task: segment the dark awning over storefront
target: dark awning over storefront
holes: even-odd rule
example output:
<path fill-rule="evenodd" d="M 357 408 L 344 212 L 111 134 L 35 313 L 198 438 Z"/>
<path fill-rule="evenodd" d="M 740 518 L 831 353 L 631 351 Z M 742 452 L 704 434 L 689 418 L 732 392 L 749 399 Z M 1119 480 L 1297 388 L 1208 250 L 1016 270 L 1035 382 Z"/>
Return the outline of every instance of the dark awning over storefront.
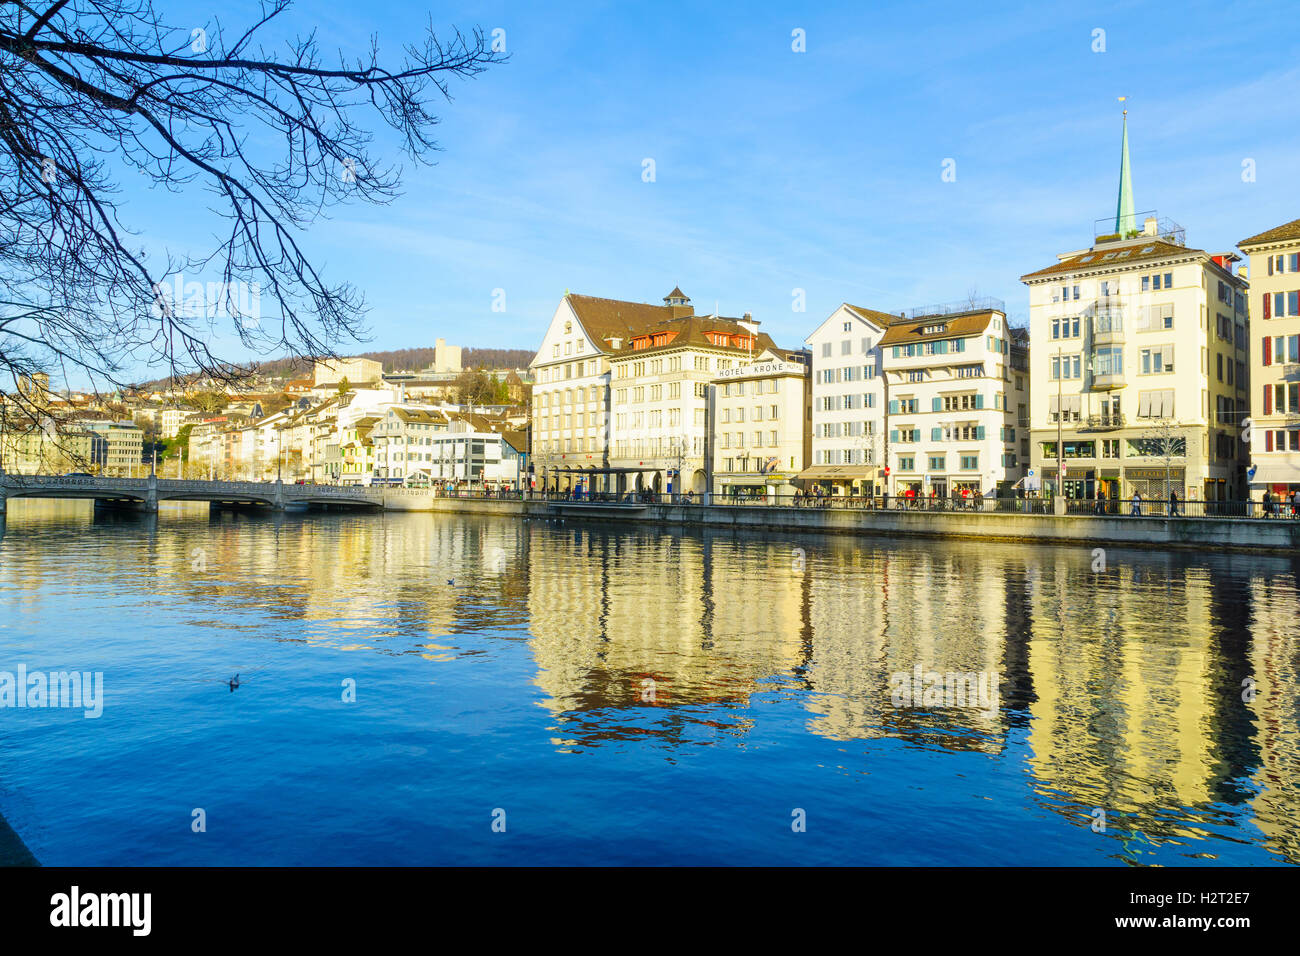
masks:
<path fill-rule="evenodd" d="M 872 466 L 854 466 L 822 465 L 809 467 L 798 474 L 796 478 L 806 480 L 869 480 L 875 478 L 877 469 Z"/>

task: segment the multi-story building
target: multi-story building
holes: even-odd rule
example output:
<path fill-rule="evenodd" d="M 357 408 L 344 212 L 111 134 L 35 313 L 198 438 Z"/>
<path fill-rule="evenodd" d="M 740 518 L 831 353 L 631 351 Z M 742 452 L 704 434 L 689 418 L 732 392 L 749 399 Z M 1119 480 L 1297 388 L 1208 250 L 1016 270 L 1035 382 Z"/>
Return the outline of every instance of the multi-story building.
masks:
<path fill-rule="evenodd" d="M 775 346 L 748 315 L 740 319 L 696 315 L 688 297 L 675 287 L 662 306 L 569 294 L 557 309 L 530 368 L 533 373 L 531 459 L 537 488 L 565 491 L 576 487 L 594 491 L 622 493 L 641 490 L 707 493 L 708 385 L 718 373 Z"/>
<path fill-rule="evenodd" d="M 313 369 L 313 387 L 337 386 L 346 381 L 352 387 L 381 382 L 383 375 L 383 363 L 370 359 L 356 357 L 325 360 L 315 362 Z"/>
<path fill-rule="evenodd" d="M 807 465 L 811 451 L 810 376 L 806 352 L 803 361 L 789 361 L 789 353 L 766 350 L 754 360 L 719 372 L 710 387 L 708 411 L 712 490 L 715 495 L 793 495 L 797 489 L 795 483 Z"/>
<path fill-rule="evenodd" d="M 1229 501 L 1242 495 L 1244 455 L 1239 438 L 1248 395 L 1246 282 L 1231 272 L 1232 255 L 1214 256 L 1182 244 L 1181 230 L 1150 217 L 1138 238 L 1099 238 L 1091 249 L 1065 256 L 1058 264 L 1022 277 L 1030 288 L 1033 391 L 1031 401 L 1031 465 L 1049 493 L 1057 493 L 1059 457 L 1066 497 L 1167 499 L 1171 490 L 1181 500 Z"/>
<path fill-rule="evenodd" d="M 1032 341 L 1031 466 L 1046 492 L 1054 494 L 1063 487 L 1066 497 L 1167 499 L 1171 491 L 1181 500 L 1226 501 L 1243 496 L 1245 454 L 1239 436 L 1249 394 L 1247 283 L 1232 271 L 1238 256 L 1187 248 L 1182 228 L 1153 214 L 1134 215 L 1125 126 L 1118 209 L 1111 232 L 1096 236 L 1092 247 L 1059 255 L 1057 263 L 1021 277 L 1030 290 L 1030 328 Z"/>
<path fill-rule="evenodd" d="M 10 420 L 0 432 L 0 472 L 27 475 L 49 475 L 97 468 L 106 458 L 106 439 L 101 435 L 78 429 L 58 429 L 49 424 L 42 425 L 28 420 Z"/>
<path fill-rule="evenodd" d="M 437 432 L 446 432 L 449 420 L 436 409 L 410 406 L 389 407 L 370 432 L 370 439 L 374 447 L 374 469 L 373 482 L 403 484 L 412 479 L 427 481 L 434 461 L 433 448 Z"/>
<path fill-rule="evenodd" d="M 362 415 L 353 419 L 345 425 L 340 420 L 339 429 L 339 442 L 338 483 L 346 485 L 370 485 L 374 467 L 374 446 L 371 440 L 371 431 L 383 415 L 371 413 Z"/>
<path fill-rule="evenodd" d="M 707 474 L 709 384 L 720 375 L 765 353 L 782 362 L 803 363 L 804 352 L 779 349 L 765 333 L 759 333 L 751 315 L 738 318 L 690 315 L 666 319 L 633 336 L 632 341 L 610 355 L 613 424 L 610 462 L 621 478 L 617 491 L 647 490 L 654 492 L 706 494 L 711 486 Z M 745 449 L 748 457 L 764 455 L 765 444 L 755 444 L 751 433 Z M 668 297 L 669 305 L 685 305 L 689 299 Z"/>
<path fill-rule="evenodd" d="M 982 307 L 973 309 L 966 303 L 960 306 L 919 309 L 894 318 L 879 340 L 887 403 L 884 424 L 889 493 L 940 498 L 1009 495 L 1022 477 L 1019 418 L 1030 401 L 1026 337 L 1008 328 L 1004 308 Z"/>
<path fill-rule="evenodd" d="M 453 418 L 446 427 L 432 438 L 431 447 L 428 451 L 428 482 L 458 488 L 503 489 L 518 490 L 522 475 L 523 450 L 516 446 L 523 444 L 522 433 L 489 432 L 471 418 Z"/>
<path fill-rule="evenodd" d="M 165 407 L 158 412 L 158 426 L 159 436 L 164 439 L 175 438 L 186 419 L 191 413 L 190 410 L 174 407 Z"/>
<path fill-rule="evenodd" d="M 809 485 L 835 495 L 876 495 L 884 486 L 884 445 L 885 381 L 881 371 L 880 340 L 885 330 L 898 316 L 844 303 L 805 340 L 811 352 L 811 461 L 800 477 Z"/>
<path fill-rule="evenodd" d="M 610 470 L 610 355 L 625 346 L 636 333 L 677 314 L 690 314 L 692 310 L 571 294 L 567 294 L 557 308 L 530 367 L 534 381 L 530 430 L 532 485 L 540 490 L 567 491 L 578 485 L 608 490 L 615 484 L 615 473 Z"/>
<path fill-rule="evenodd" d="M 143 431 L 131 421 L 80 420 L 74 423 L 74 429 L 98 435 L 104 439 L 102 459 L 95 461 L 101 474 L 112 476 L 131 476 L 140 474 L 143 463 Z"/>
<path fill-rule="evenodd" d="M 1237 246 L 1249 256 L 1250 314 L 1262 319 L 1255 327 L 1257 347 L 1250 350 L 1250 451 L 1251 457 L 1250 494 L 1258 500 L 1268 490 L 1275 496 L 1292 494 L 1300 488 L 1300 218 L 1241 241 Z"/>

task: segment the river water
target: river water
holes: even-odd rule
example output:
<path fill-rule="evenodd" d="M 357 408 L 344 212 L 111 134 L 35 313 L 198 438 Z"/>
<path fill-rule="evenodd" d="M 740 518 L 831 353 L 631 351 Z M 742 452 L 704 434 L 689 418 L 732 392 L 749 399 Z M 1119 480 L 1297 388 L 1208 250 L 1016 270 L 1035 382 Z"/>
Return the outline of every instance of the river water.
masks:
<path fill-rule="evenodd" d="M 0 708 L 0 814 L 44 865 L 223 864 L 981 864 L 1100 865 L 1292 864 L 1300 862 L 1300 638 L 1296 563 L 1287 558 L 788 534 L 690 533 L 628 525 L 417 514 L 210 517 L 204 505 L 164 505 L 159 517 L 97 515 L 87 502 L 12 501 L 0 542 L 0 674 L 72 671 L 103 674 L 102 706 Z"/>

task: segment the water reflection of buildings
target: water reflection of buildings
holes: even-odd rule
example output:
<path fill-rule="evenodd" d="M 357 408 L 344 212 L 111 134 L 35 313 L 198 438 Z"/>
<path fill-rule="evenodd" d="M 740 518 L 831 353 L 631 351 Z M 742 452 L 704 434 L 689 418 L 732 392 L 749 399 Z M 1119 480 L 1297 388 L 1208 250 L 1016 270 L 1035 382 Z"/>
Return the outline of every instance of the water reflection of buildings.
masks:
<path fill-rule="evenodd" d="M 1284 859 L 1300 863 L 1300 647 L 1296 566 L 1282 558 L 1109 552 L 1109 571 L 1093 573 L 1091 550 L 841 538 L 667 533 L 653 528 L 404 515 L 268 520 L 172 511 L 158 519 L 93 517 L 91 509 L 67 501 L 11 505 L 0 546 L 0 601 L 31 620 L 57 619 L 60 595 L 91 587 L 112 587 L 192 613 L 193 624 L 246 634 L 441 659 L 459 653 L 469 631 L 486 635 L 474 652 L 516 640 L 531 652 L 538 698 L 561 747 L 648 743 L 673 748 L 718 741 L 771 740 L 765 713 L 788 729 L 790 708 L 803 708 L 803 730 L 832 741 L 895 739 L 934 750 L 969 751 L 1008 761 L 1007 773 L 1024 774 L 1040 805 L 1084 827 L 1091 807 L 1104 807 L 1118 848 L 1136 830 L 1154 844 L 1184 842 L 1187 852 L 1215 852 L 1204 831 L 1257 826 L 1264 845 Z M 889 676 L 918 666 L 940 672 L 998 672 L 1002 708 L 990 717 L 975 708 L 895 708 L 890 701 Z M 111 536 L 112 546 L 89 547 L 85 533 L 91 526 Z M 1144 840 L 1119 850 L 1140 861 Z M 1246 678 L 1255 680 L 1254 699 L 1241 698 Z"/>
<path fill-rule="evenodd" d="M 978 706 L 934 708 L 917 702 L 901 708 L 894 706 L 889 688 L 892 674 L 911 674 L 918 665 L 925 672 L 990 675 L 1008 691 L 1003 649 L 1008 628 L 1006 586 L 1000 567 L 972 549 L 897 551 L 887 547 L 863 547 L 859 541 L 836 538 L 814 548 L 808 576 L 812 643 L 809 708 L 815 715 L 808 727 L 815 733 L 840 740 L 886 736 L 896 736 L 945 748 L 999 750 L 1006 720 L 1001 710 L 982 714 Z"/>
<path fill-rule="evenodd" d="M 1093 806 L 1107 810 L 1109 827 L 1125 839 L 1125 855 L 1141 860 L 1143 841 L 1127 839 L 1138 832 L 1151 844 L 1192 842 L 1239 815 L 1250 802 L 1271 850 L 1298 863 L 1296 698 L 1294 638 L 1273 642 L 1282 633 L 1295 634 L 1295 583 L 1288 583 L 1289 609 L 1272 634 L 1249 619 L 1265 602 L 1247 600 L 1241 577 L 1224 575 L 1222 567 L 1190 566 L 1186 558 L 1145 554 L 1109 555 L 1111 571 L 1094 575 L 1087 550 L 1072 558 L 1060 557 L 1031 576 L 1032 637 L 1028 650 L 1028 671 L 1036 698 L 1029 706 L 1030 767 L 1039 796 L 1085 826 Z M 1243 701 L 1241 681 L 1253 671 L 1266 675 L 1272 665 L 1291 671 L 1278 681 L 1263 680 L 1275 693 Z M 1256 795 L 1247 775 L 1262 762 L 1254 785 L 1269 788 Z M 1256 557 L 1254 567 L 1278 562 Z"/>
<path fill-rule="evenodd" d="M 755 720 L 750 698 L 794 687 L 812 714 L 808 730 L 836 740 L 899 735 L 954 748 L 996 749 L 1004 717 L 979 714 L 974 707 L 949 710 L 897 709 L 890 702 L 889 675 L 919 665 L 940 671 L 1001 673 L 1006 617 L 1005 580 L 977 554 L 917 562 L 912 554 L 891 573 L 889 550 L 869 551 L 846 539 L 816 539 L 795 544 L 716 534 L 684 537 L 636 528 L 612 536 L 592 526 L 575 525 L 564 533 L 535 528 L 546 540 L 531 547 L 529 611 L 540 688 L 566 739 L 590 744 L 635 736 L 688 741 L 701 730 L 690 721 L 664 719 L 648 706 L 684 709 L 721 704 L 738 712 L 709 714 L 740 733 Z"/>
<path fill-rule="evenodd" d="M 1296 636 L 1298 573 L 1294 564 L 1286 575 L 1251 577 L 1248 594 L 1252 619 L 1248 636 L 1249 678 L 1254 681 L 1252 708 L 1255 718 L 1257 757 L 1251 783 L 1259 790 L 1251 799 L 1255 823 L 1265 835 L 1266 845 L 1292 862 L 1300 862 L 1300 723 L 1300 640 Z"/>
<path fill-rule="evenodd" d="M 536 526 L 533 533 L 545 540 L 531 547 L 529 608 L 533 651 L 540 669 L 536 684 L 546 693 L 545 706 L 556 714 L 645 705 L 648 687 L 657 707 L 744 703 L 770 676 L 790 673 L 802 665 L 805 650 L 800 577 L 772 573 L 774 563 L 789 563 L 789 548 L 740 546 L 710 539 L 684 538 L 641 529 L 616 536 L 577 526 L 564 534 Z"/>
<path fill-rule="evenodd" d="M 233 612 L 217 622 L 194 618 L 195 625 L 215 625 L 226 631 L 340 647 L 443 656 L 439 637 L 471 631 L 525 628 L 527 582 L 523 527 L 515 523 L 486 520 L 438 523 L 427 515 L 250 517 L 227 512 L 209 515 L 206 505 L 165 505 L 161 516 L 119 515 L 93 509 L 89 502 L 32 500 L 10 508 L 3 530 L 9 531 L 0 579 L 6 598 L 38 615 L 41 603 L 67 591 L 69 574 L 86 578 L 78 586 L 111 587 L 137 593 L 142 607 L 157 600 L 209 610 L 218 606 Z M 81 552 L 82 535 L 92 528 L 113 535 L 114 546 Z M 54 551 L 78 552 L 79 560 L 51 559 Z M 268 628 L 267 623 L 296 623 L 292 629 Z"/>

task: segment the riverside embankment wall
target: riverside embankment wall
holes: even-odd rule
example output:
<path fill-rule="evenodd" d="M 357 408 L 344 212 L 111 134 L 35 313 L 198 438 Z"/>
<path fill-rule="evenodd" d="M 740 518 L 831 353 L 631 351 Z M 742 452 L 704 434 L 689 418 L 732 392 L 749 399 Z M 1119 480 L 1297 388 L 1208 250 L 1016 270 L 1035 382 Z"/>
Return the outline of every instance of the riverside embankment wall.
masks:
<path fill-rule="evenodd" d="M 909 536 L 1125 546 L 1170 549 L 1260 551 L 1279 553 L 1300 552 L 1300 521 L 1281 519 L 1135 517 L 1075 515 L 1059 516 L 990 512 L 980 513 L 725 506 L 654 504 L 635 510 L 615 510 L 604 506 L 565 502 L 436 498 L 424 500 L 422 509 L 436 512 L 489 514 L 540 519 L 563 517 L 567 521 L 650 523 L 683 528 L 724 528 L 760 532 L 770 530 L 892 536 Z"/>

